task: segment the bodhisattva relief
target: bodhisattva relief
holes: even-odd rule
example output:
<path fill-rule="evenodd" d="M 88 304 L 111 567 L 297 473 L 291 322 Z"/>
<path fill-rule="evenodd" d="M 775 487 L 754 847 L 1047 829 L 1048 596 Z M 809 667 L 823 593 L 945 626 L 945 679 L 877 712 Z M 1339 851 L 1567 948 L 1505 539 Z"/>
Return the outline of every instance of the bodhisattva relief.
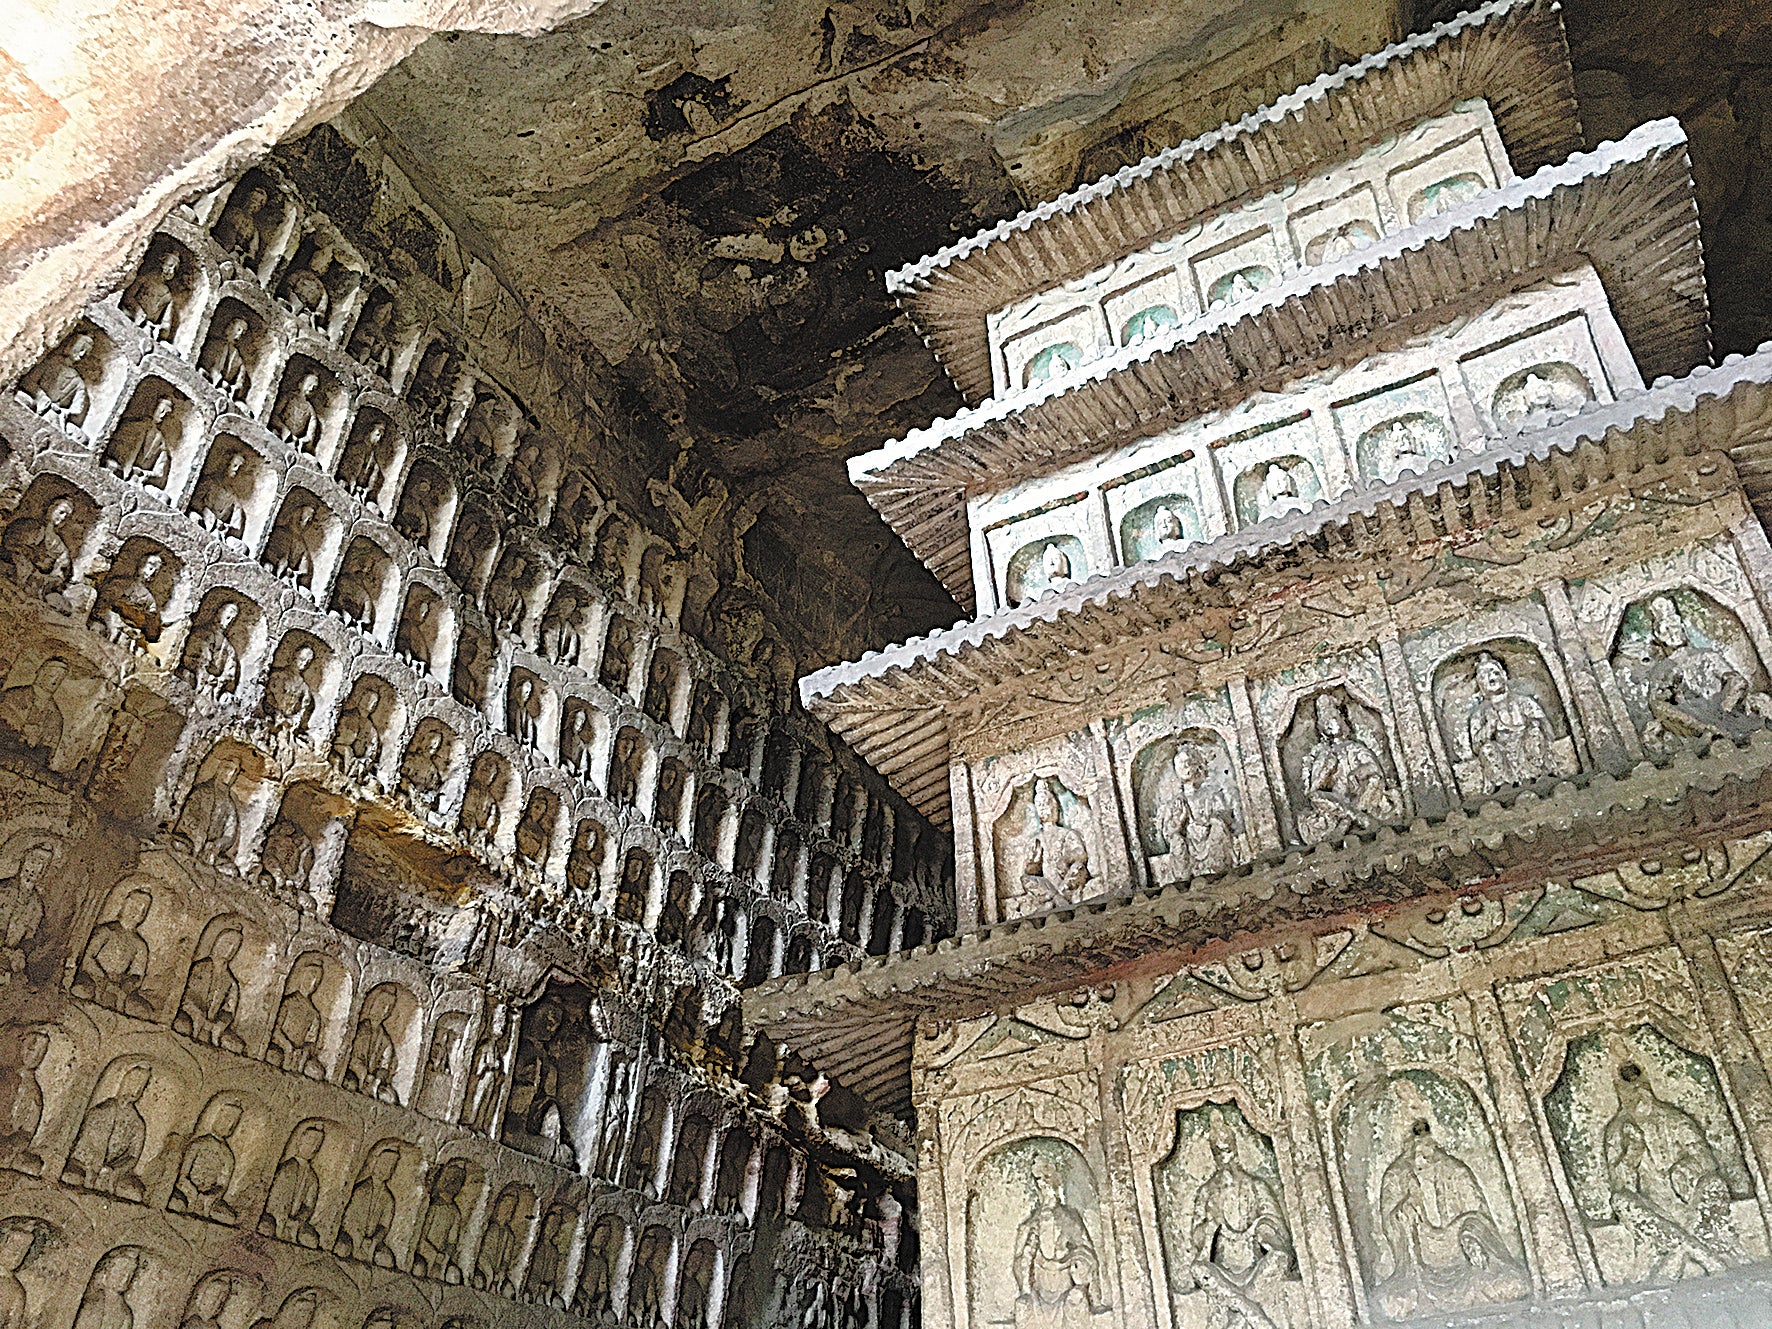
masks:
<path fill-rule="evenodd" d="M 1102 1281 L 1106 1264 L 1099 1245 L 1099 1217 L 1096 1187 L 1087 1164 L 1070 1144 L 1047 1137 L 1037 1137 L 998 1149 L 981 1163 L 967 1205 L 968 1279 L 974 1325 L 1012 1325 L 1016 1329 L 1086 1329 L 1097 1317 L 1111 1313 Z"/>
<path fill-rule="evenodd" d="M 1739 1215 L 1756 1230 L 1760 1224 L 1751 1201 L 1755 1188 L 1712 1062 L 1680 1046 L 1653 1025 L 1642 1025 L 1621 1036 L 1590 1034 L 1568 1044 L 1561 1075 L 1545 1098 L 1546 1117 L 1607 1281 L 1622 1284 L 1721 1273 L 1751 1262 Z"/>
<path fill-rule="evenodd" d="M 1467 1087 L 1435 1071 L 1418 1070 L 1369 1081 L 1352 1091 L 1340 1110 L 1337 1133 L 1363 1267 L 1372 1301 L 1388 1318 L 1399 1319 L 1522 1300 L 1531 1291 L 1507 1199 L 1508 1191 L 1491 1130 Z"/>
<path fill-rule="evenodd" d="M 1459 789 L 1467 798 L 1480 798 L 1551 777 L 1573 774 L 1577 765 L 1567 719 L 1554 684 L 1534 648 L 1509 641 L 1448 662 L 1435 672 L 1435 701 L 1442 732 L 1450 748 Z"/>
<path fill-rule="evenodd" d="M 1090 828 L 1088 804 L 1065 786 L 1057 777 L 1040 777 L 1018 792 L 997 824 L 999 906 L 1003 918 L 1021 917 L 1068 906 L 1088 896 L 1094 878 L 1089 843 L 1084 834 Z"/>
<path fill-rule="evenodd" d="M 1700 592 L 1683 589 L 1653 595 L 1632 604 L 1624 614 L 1612 658 L 1612 667 L 1647 750 L 1662 756 L 1715 739 L 1742 740 L 1766 726 L 1772 714 L 1772 698 L 1765 689 L 1765 674 L 1750 640 L 1735 615 Z"/>
<path fill-rule="evenodd" d="M 1294 815 L 1298 837 L 1306 844 L 1332 842 L 1353 834 L 1369 833 L 1400 819 L 1402 806 L 1385 748 L 1383 730 L 1375 715 L 1362 706 L 1355 709 L 1337 692 L 1325 692 L 1301 706 L 1288 735 L 1287 747 L 1299 754 L 1296 760 Z"/>
<path fill-rule="evenodd" d="M 1222 741 L 1206 731 L 1190 731 L 1173 740 L 1159 740 L 1140 753 L 1134 764 L 1143 833 L 1152 877 L 1161 886 L 1229 872 L 1240 856 L 1241 811 L 1235 772 Z"/>
<path fill-rule="evenodd" d="M 1299 1283 L 1297 1255 L 1282 1196 L 1278 1163 L 1271 1140 L 1251 1126 L 1236 1103 L 1205 1105 L 1175 1113 L 1175 1147 L 1151 1171 L 1166 1274 L 1175 1322 L 1182 1329 L 1223 1326 L 1239 1329 L 1275 1329 L 1291 1323 L 1286 1285 Z"/>

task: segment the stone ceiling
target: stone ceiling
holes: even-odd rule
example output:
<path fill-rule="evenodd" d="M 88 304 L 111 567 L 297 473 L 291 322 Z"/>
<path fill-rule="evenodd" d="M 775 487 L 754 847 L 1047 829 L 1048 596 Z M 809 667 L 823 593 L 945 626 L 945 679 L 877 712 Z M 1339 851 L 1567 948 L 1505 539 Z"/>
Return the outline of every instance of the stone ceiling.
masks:
<path fill-rule="evenodd" d="M 1463 7 L 1324 0 L 1182 0 L 1160 5 L 1141 0 L 611 0 L 587 18 L 536 39 L 457 35 L 433 38 L 365 95 L 351 113 L 381 137 L 446 218 L 565 336 L 601 354 L 641 465 L 659 474 L 687 447 L 680 488 L 703 467 L 731 490 L 723 530 L 745 568 L 773 594 L 806 669 L 954 621 L 959 610 L 847 484 L 842 461 L 960 405 L 931 355 L 883 294 L 883 273 L 1004 215 L 1236 116 L 1345 60 Z M 1761 122 L 1772 95 L 1772 9 L 1750 0 L 1705 5 L 1570 0 L 1566 7 L 1585 119 L 1596 142 L 1658 115 L 1680 114 L 1694 143 L 1721 349 L 1746 349 L 1772 334 L 1772 193 Z"/>

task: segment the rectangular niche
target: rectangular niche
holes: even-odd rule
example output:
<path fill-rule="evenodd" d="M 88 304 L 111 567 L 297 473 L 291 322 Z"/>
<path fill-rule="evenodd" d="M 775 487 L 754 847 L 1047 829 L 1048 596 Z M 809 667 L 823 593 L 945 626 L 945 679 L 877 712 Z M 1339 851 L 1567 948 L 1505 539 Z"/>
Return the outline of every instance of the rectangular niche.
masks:
<path fill-rule="evenodd" d="M 1461 358 L 1460 370 L 1483 427 L 1492 436 L 1499 437 L 1551 422 L 1596 401 L 1609 402 L 1614 396 L 1586 311 L 1576 310 L 1539 324 Z"/>
<path fill-rule="evenodd" d="M 1281 279 L 1285 272 L 1278 243 L 1270 227 L 1251 218 L 1225 218 L 1221 228 L 1229 230 L 1241 221 L 1245 228 L 1220 243 L 1195 254 L 1190 262 L 1195 290 L 1201 309 L 1208 313 L 1238 305 Z"/>
<path fill-rule="evenodd" d="M 1036 384 L 1097 357 L 1106 349 L 1099 310 L 1073 293 L 1064 290 L 1050 293 L 1053 316 L 1027 331 L 1003 340 L 1001 354 L 1004 370 L 1004 390 L 1013 391 Z"/>
<path fill-rule="evenodd" d="M 1429 370 L 1401 382 L 1395 382 L 1330 405 L 1344 449 L 1362 483 L 1389 482 L 1406 473 L 1423 473 L 1453 458 L 1460 450 L 1443 380 L 1437 370 Z"/>
<path fill-rule="evenodd" d="M 1113 540 L 1121 562 L 1128 565 L 1161 556 L 1184 544 L 1213 539 L 1224 533 L 1217 502 L 1205 502 L 1200 486 L 1205 460 L 1191 449 L 1181 449 L 1182 438 L 1167 440 L 1170 454 L 1102 484 Z M 1160 508 L 1168 508 L 1180 530 L 1179 541 L 1163 536 Z"/>
<path fill-rule="evenodd" d="M 1301 266 L 1308 267 L 1331 262 L 1377 241 L 1386 231 L 1377 194 L 1370 182 L 1362 181 L 1339 195 L 1300 209 L 1289 218 L 1288 227 L 1294 251 Z"/>
<path fill-rule="evenodd" d="M 1239 431 L 1213 444 L 1213 452 L 1237 528 L 1246 527 L 1259 520 L 1306 509 L 1319 498 L 1332 498 L 1348 488 L 1346 465 L 1332 441 L 1325 447 L 1325 433 L 1312 412 L 1306 411 Z M 1282 484 L 1271 484 L 1267 473 L 1277 466 L 1285 472 Z"/>
<path fill-rule="evenodd" d="M 1388 186 L 1394 208 L 1405 225 L 1430 219 L 1497 187 L 1502 179 L 1511 177 L 1511 169 L 1493 160 L 1484 130 L 1479 126 L 1449 143 L 1441 145 L 1388 173 Z"/>
<path fill-rule="evenodd" d="M 1180 277 L 1173 267 L 1167 265 L 1107 296 L 1103 305 L 1109 332 L 1117 346 L 1123 346 L 1160 335 L 1167 328 L 1192 319 L 1198 313 L 1194 302 L 1184 290 Z"/>
<path fill-rule="evenodd" d="M 989 548 L 993 582 L 1002 605 L 1012 606 L 1065 587 L 1053 584 L 1057 558 L 1044 553 L 1049 545 L 1060 549 L 1070 582 L 1107 569 L 1096 564 L 1107 561 L 1095 549 L 1089 530 L 1087 491 L 1061 496 L 1030 512 L 1007 518 L 986 527 L 984 534 Z"/>

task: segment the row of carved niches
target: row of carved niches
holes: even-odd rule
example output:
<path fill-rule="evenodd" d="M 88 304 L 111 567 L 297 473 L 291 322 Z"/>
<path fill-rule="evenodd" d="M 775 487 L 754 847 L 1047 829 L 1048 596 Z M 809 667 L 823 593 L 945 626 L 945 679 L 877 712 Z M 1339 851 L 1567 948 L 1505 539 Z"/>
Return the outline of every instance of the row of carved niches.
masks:
<path fill-rule="evenodd" d="M 122 1233 L 153 1251 L 160 1279 L 188 1275 L 245 1231 L 269 1241 L 240 1287 L 296 1271 L 341 1307 L 363 1290 L 436 1304 L 437 1297 L 374 1269 L 603 1319 L 689 1297 L 695 1306 L 726 1289 L 758 1226 L 810 1225 L 889 1264 L 915 1260 L 902 1246 L 899 1203 L 875 1174 L 817 1164 L 782 1131 L 784 1125 L 865 1158 L 871 1144 L 850 1103 L 829 1111 L 829 1084 L 780 1078 L 772 1059 L 756 1073 L 769 1094 L 746 1107 L 679 1070 L 663 1053 L 674 1017 L 652 1034 L 627 998 L 555 976 L 524 1003 L 483 985 L 491 943 L 472 909 L 441 923 L 408 897 L 404 918 L 359 899 L 343 933 L 210 874 L 181 851 L 150 851 L 114 885 L 82 898 L 53 891 L 64 848 L 50 829 L 57 796 L 24 784 L 11 791 L 0 883 L 8 945 L 0 1180 L 9 1216 L 93 1262 Z M 367 917 L 417 934 L 424 959 L 359 940 L 349 928 Z M 680 1261 L 705 1242 L 715 1281 L 683 1285 Z M 53 1301 L 54 1259 L 25 1284 Z M 484 1298 L 462 1296 L 456 1310 L 485 1314 Z M 150 1210 L 179 1216 L 172 1224 L 143 1221 Z"/>
<path fill-rule="evenodd" d="M 690 588 L 672 549 L 603 499 L 585 474 L 528 466 L 511 518 L 493 493 L 468 489 L 483 469 L 458 465 L 464 446 L 414 446 L 407 404 L 367 387 L 310 453 L 238 414 L 210 421 L 168 381 L 192 366 L 158 355 L 148 334 L 102 304 L 19 388 L 50 417 L 68 423 L 61 402 L 80 406 L 88 445 L 69 452 L 57 436 L 15 427 L 17 403 L 0 404 L 0 428 L 36 440 L 41 476 L 25 496 L 14 546 L 30 565 L 20 580 L 83 613 L 87 589 L 68 586 L 119 569 L 99 619 L 112 634 L 144 647 L 195 605 L 191 639 L 214 659 L 185 663 L 203 701 L 219 711 L 272 633 L 261 624 L 284 617 L 313 628 L 312 651 L 290 703 L 300 712 L 311 690 L 322 722 L 329 687 L 352 729 L 340 762 L 367 780 L 385 741 L 390 698 L 443 693 L 471 711 L 468 727 L 490 726 L 590 788 L 689 838 L 689 785 L 721 779 L 739 804 L 746 779 L 798 818 L 802 839 L 829 835 L 840 859 L 884 810 L 885 784 L 853 762 L 832 760 L 815 737 L 765 771 L 760 743 L 774 698 L 753 696 L 744 678 L 674 626 Z M 266 167 L 169 225 L 120 301 L 155 325 L 214 316 L 225 272 L 239 272 L 241 254 L 288 253 L 297 204 Z M 743 594 L 699 589 L 696 600 L 719 624 L 722 650 L 773 686 L 791 678 L 792 662 L 773 650 L 756 605 Z M 359 691 L 334 663 L 357 648 L 311 616 L 318 609 L 366 646 L 393 655 Z M 460 428 L 464 432 L 520 412 L 478 390 Z M 97 513 L 132 509 L 133 547 L 119 552 Z M 214 272 L 169 305 L 149 278 L 169 276 Z M 654 502 L 685 507 L 678 467 L 652 486 Z M 281 376 L 299 387 L 317 361 L 293 353 Z M 934 843 L 910 871 L 928 878 L 942 856 Z M 300 646 L 280 637 L 267 659 L 299 658 Z M 324 230 L 326 218 L 310 209 L 301 227 Z M 248 557 L 275 581 L 249 576 Z M 163 510 L 162 537 L 150 517 Z M 226 582 L 239 608 L 224 604 Z"/>
<path fill-rule="evenodd" d="M 1356 1323 L 1523 1323 L 1473 1312 L 1534 1298 L 1533 1324 L 1766 1323 L 1772 1309 L 1767 1228 L 1767 1056 L 1772 1053 L 1772 898 L 1764 831 L 1729 843 L 1655 847 L 1656 858 L 1489 895 L 1426 896 L 1327 934 L 1269 937 L 1253 948 L 1200 956 L 1184 968 L 929 1032 L 919 1043 L 920 1112 L 938 1162 L 940 1210 L 923 1212 L 927 1286 L 943 1286 L 943 1262 L 970 1323 L 1321 1326 Z M 1636 1295 L 1638 1288 L 1702 1278 L 1709 1286 Z"/>
<path fill-rule="evenodd" d="M 645 591 L 663 545 L 638 541 L 626 520 L 611 518 L 598 527 L 590 573 L 579 572 L 515 529 L 500 534 L 495 515 L 470 503 L 438 569 L 387 529 L 348 510 L 317 478 L 293 470 L 239 487 L 251 451 L 221 442 L 176 498 L 196 521 L 186 524 L 167 511 L 163 539 L 140 538 L 119 588 L 141 605 L 107 627 L 133 643 L 151 647 L 165 626 L 167 601 L 198 598 L 203 582 L 232 581 L 247 601 L 308 617 L 322 608 L 337 626 L 396 659 L 395 682 L 414 681 L 425 695 L 444 691 L 572 774 L 604 789 L 618 714 L 638 707 L 650 748 L 688 746 L 683 765 L 719 763 L 756 781 L 762 702 L 745 697 L 740 715 L 728 699 L 743 691 L 734 673 L 716 662 L 692 638 L 650 618 Z M 18 582 L 58 607 L 81 604 L 68 590 L 112 537 L 97 519 L 100 510 L 131 507 L 132 486 L 97 468 L 84 471 L 73 457 L 40 457 L 45 469 L 23 497 L 10 559 Z M 198 632 L 224 656 L 210 691 L 229 690 L 243 639 L 254 634 L 251 608 L 229 610 L 205 593 Z M 803 820 L 829 831 L 845 812 L 843 790 L 800 782 L 777 793 Z M 641 586 L 640 609 L 610 599 L 597 578 Z M 409 492 L 446 484 L 440 473 L 421 461 L 406 481 Z M 151 507 L 141 504 L 133 528 L 152 532 Z M 211 571 L 192 574 L 181 598 L 179 570 L 209 564 Z M 325 671 L 328 652 L 317 644 L 309 667 Z M 832 764 L 813 751 L 803 761 L 821 771 Z M 250 556 L 266 574 L 254 579 L 244 556 Z M 151 554 L 157 561 L 145 578 L 139 562 Z M 475 592 L 466 597 L 443 574 Z"/>
<path fill-rule="evenodd" d="M 1388 643 L 1374 640 L 1228 681 L 1063 737 L 970 763 L 979 859 L 980 919 L 987 922 L 1063 907 L 1128 881 L 1167 885 L 1220 875 L 1255 859 L 1447 816 L 1455 809 L 1548 794 L 1561 782 L 1707 752 L 1712 744 L 1744 743 L 1772 725 L 1772 636 L 1735 546 L 1725 537 L 1569 586 L 1547 582 L 1528 600 L 1490 605 Z"/>
<path fill-rule="evenodd" d="M 1250 300 L 1266 288 L 1301 271 L 1341 259 L 1387 235 L 1441 214 L 1513 179 L 1513 172 L 1486 103 L 1472 102 L 1386 139 L 1351 162 L 1342 162 L 1271 194 L 1217 212 L 1139 252 L 989 316 L 995 394 L 1032 387 L 1114 352 Z"/>
<path fill-rule="evenodd" d="M 16 652 L 0 689 L 15 698 L 23 744 L 60 772 L 77 768 L 103 733 L 67 732 L 67 718 L 122 661 L 171 669 L 165 700 L 195 720 L 182 745 L 190 749 L 204 734 L 241 733 L 284 771 L 318 764 L 360 797 L 395 799 L 437 832 L 455 832 L 494 862 L 615 904 L 618 881 L 665 879 L 670 857 L 692 853 L 730 876 L 735 887 L 806 911 L 849 944 L 882 952 L 897 938 L 921 939 L 923 909 L 944 895 L 939 839 L 889 798 L 878 778 L 822 749 L 803 722 L 771 714 L 680 634 L 649 631 L 619 610 L 602 617 L 604 684 L 479 627 L 435 580 L 412 574 L 393 652 L 287 585 L 285 573 L 313 567 L 296 545 L 309 498 L 295 490 L 256 562 L 219 553 L 214 537 L 171 516 L 128 511 L 90 471 L 79 489 L 63 467 L 32 480 L 0 535 L 0 564 L 35 610 L 95 629 Z M 457 636 L 450 689 L 412 661 L 421 625 Z M 349 605 L 370 594 L 352 570 L 386 558 L 382 547 L 360 537 L 347 553 L 332 599 Z M 615 863 L 613 828 L 646 845 L 645 871 Z M 555 589 L 554 606 L 589 592 L 570 581 Z M 662 903 L 631 921 L 656 924 Z M 543 616 L 543 644 L 560 639 Z"/>
<path fill-rule="evenodd" d="M 1506 298 L 1430 338 L 1366 357 L 1356 366 L 1319 371 L 1222 412 L 1208 414 L 978 503 L 974 517 L 991 565 L 974 570 L 983 606 L 1013 605 L 1066 588 L 1090 575 L 1145 561 L 1267 521 L 1288 517 L 1353 490 L 1425 472 L 1500 439 L 1556 422 L 1588 406 L 1643 386 L 1594 270 L 1583 268 Z"/>

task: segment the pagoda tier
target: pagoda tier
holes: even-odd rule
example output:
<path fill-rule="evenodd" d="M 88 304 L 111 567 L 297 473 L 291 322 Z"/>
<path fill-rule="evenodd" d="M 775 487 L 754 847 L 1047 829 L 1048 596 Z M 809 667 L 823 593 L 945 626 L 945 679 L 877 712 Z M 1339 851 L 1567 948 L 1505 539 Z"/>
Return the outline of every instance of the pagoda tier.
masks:
<path fill-rule="evenodd" d="M 988 614 L 1012 599 L 1005 586 L 1017 531 L 1039 537 L 1013 520 L 1075 490 L 1092 489 L 1192 448 L 1215 473 L 1189 500 L 1201 521 L 1189 535 L 1208 538 L 1248 526 L 1256 514 L 1236 512 L 1236 486 L 1265 444 L 1224 448 L 1226 438 L 1257 435 L 1266 421 L 1316 409 L 1306 452 L 1350 453 L 1347 416 L 1333 408 L 1358 393 L 1332 380 L 1313 393 L 1310 381 L 1336 366 L 1389 350 L 1395 383 L 1417 378 L 1435 356 L 1413 353 L 1424 330 L 1447 321 L 1449 311 L 1585 266 L 1598 272 L 1604 293 L 1586 304 L 1601 324 L 1617 326 L 1646 377 L 1682 372 L 1708 353 L 1701 245 L 1683 133 L 1671 119 L 1645 125 L 1620 142 L 1553 166 L 1335 261 L 1302 270 L 1236 306 L 1127 347 L 1072 373 L 942 420 L 850 462 L 851 480 L 961 603 Z M 1493 412 L 1495 385 L 1484 372 L 1466 373 L 1461 356 L 1524 367 L 1533 347 L 1498 341 L 1438 355 L 1451 398 L 1429 406 L 1467 452 L 1515 426 Z M 1314 469 L 1320 497 L 1391 479 L 1353 454 Z M 1617 374 L 1613 391 L 1631 385 L 1637 375 L 1616 335 L 1584 365 L 1591 392 L 1608 393 L 1605 358 Z M 1090 541 L 1077 576 L 1137 560 L 1143 553 L 1114 529 Z M 1056 532 L 1068 522 L 1079 537 L 1090 519 L 1071 512 L 1043 521 Z M 1102 473 L 1066 482 L 1090 458 Z M 1109 523 L 1126 512 L 1110 503 L 1100 519 Z M 1116 493 L 1116 503 L 1153 486 Z M 807 681 L 814 692 L 828 673 Z"/>
<path fill-rule="evenodd" d="M 872 1104 L 917 1115 L 924 1320 L 947 1329 L 1330 1329 L 1396 1321 L 1454 1329 L 1772 1321 L 1772 543 L 1772 346 L 1710 369 L 1697 213 L 1682 132 L 1669 120 L 1573 156 L 1578 133 L 1554 5 L 1491 5 L 1345 69 L 1244 120 L 924 260 L 892 281 L 975 406 L 853 462 L 851 478 L 977 619 L 803 678 L 804 704 L 954 837 L 957 936 L 932 946 L 747 990 L 745 1020 Z"/>
<path fill-rule="evenodd" d="M 1325 76 L 1238 121 L 1052 200 L 890 274 L 887 282 L 969 401 L 978 402 L 1002 386 L 1004 366 L 994 355 L 986 323 L 991 315 L 1181 232 L 1207 214 L 1349 158 L 1460 102 L 1486 102 L 1514 169 L 1527 172 L 1562 159 L 1582 145 L 1567 51 L 1556 4 L 1548 0 L 1498 0 Z"/>
<path fill-rule="evenodd" d="M 896 1109 L 909 1104 L 913 1025 L 918 1015 L 960 1018 L 1111 978 L 1121 968 L 1172 967 L 1188 948 L 1253 938 L 1274 927 L 1344 928 L 1350 909 L 1437 900 L 1443 891 L 1592 872 L 1612 860 L 1683 862 L 1680 837 L 1768 821 L 1759 803 L 1772 789 L 1772 735 L 1744 697 L 1731 742 L 1645 744 L 1623 676 L 1655 598 L 1704 607 L 1712 639 L 1765 689 L 1772 652 L 1772 553 L 1761 526 L 1772 498 L 1772 345 L 1513 439 L 1509 445 L 1372 493 L 1351 495 L 1286 522 L 1130 569 L 1022 610 L 845 665 L 821 703 L 847 718 L 920 724 L 932 740 L 1008 754 L 955 781 L 979 809 L 1034 770 L 1050 770 L 1094 799 L 1087 833 L 1099 892 L 1035 918 L 997 920 L 991 871 L 977 859 L 1000 842 L 977 818 L 957 818 L 958 876 L 984 898 L 961 899 L 961 936 L 909 953 L 783 980 L 746 994 L 746 1017 L 844 1083 Z M 1227 873 L 1163 881 L 1139 847 L 1150 835 L 1157 772 L 1138 760 L 1149 743 L 1203 742 L 1217 725 L 1251 750 L 1237 765 L 1235 833 L 1248 849 Z M 1400 803 L 1381 827 L 1304 845 L 1294 833 L 1302 762 L 1287 757 L 1290 732 L 1315 716 L 1295 703 L 1328 682 L 1345 697 L 1355 728 L 1372 736 Z M 1485 649 L 1509 660 L 1512 682 L 1534 672 L 1558 715 L 1553 768 L 1526 787 L 1493 789 L 1464 756 L 1445 684 Z"/>

